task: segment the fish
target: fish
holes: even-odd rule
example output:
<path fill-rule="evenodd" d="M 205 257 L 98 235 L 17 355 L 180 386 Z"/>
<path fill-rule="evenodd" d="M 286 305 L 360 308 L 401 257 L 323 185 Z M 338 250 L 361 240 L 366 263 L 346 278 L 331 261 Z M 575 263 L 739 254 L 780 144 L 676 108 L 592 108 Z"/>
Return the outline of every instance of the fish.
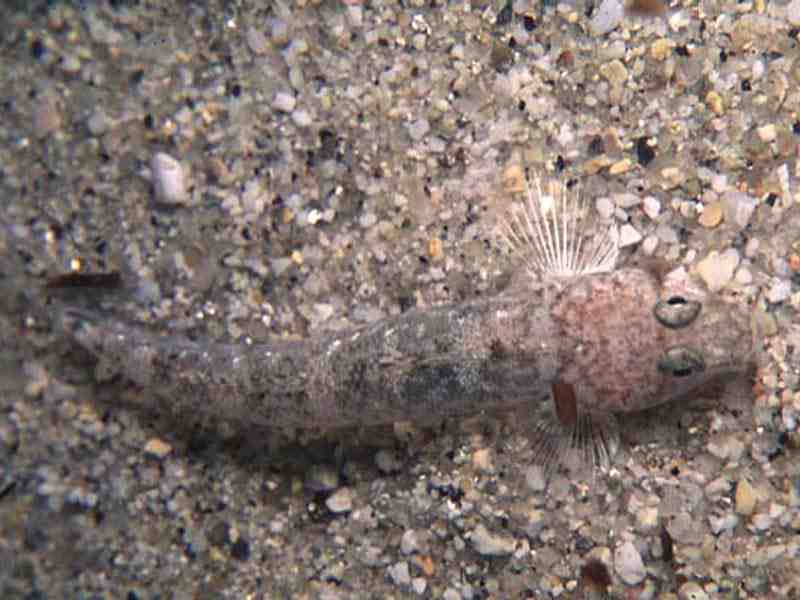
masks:
<path fill-rule="evenodd" d="M 536 438 L 537 454 L 549 468 L 572 450 L 594 466 L 608 464 L 618 448 L 617 416 L 680 400 L 710 382 L 753 370 L 756 337 L 750 304 L 708 289 L 682 267 L 671 271 L 653 266 L 619 266 L 619 237 L 615 224 L 595 221 L 582 191 L 555 177 L 536 175 L 526 184 L 522 202 L 513 203 L 497 227 L 497 241 L 516 261 L 514 282 L 496 296 L 410 310 L 372 323 L 298 339 L 250 343 L 192 339 L 77 306 L 63 306 L 56 321 L 61 332 L 96 358 L 101 372 L 118 374 L 146 391 L 142 400 L 178 414 L 203 414 L 216 419 L 274 428 L 329 429 L 410 421 L 423 423 L 510 409 L 538 415 L 530 434 Z M 74 277 L 62 278 L 71 288 L 80 287 Z"/>

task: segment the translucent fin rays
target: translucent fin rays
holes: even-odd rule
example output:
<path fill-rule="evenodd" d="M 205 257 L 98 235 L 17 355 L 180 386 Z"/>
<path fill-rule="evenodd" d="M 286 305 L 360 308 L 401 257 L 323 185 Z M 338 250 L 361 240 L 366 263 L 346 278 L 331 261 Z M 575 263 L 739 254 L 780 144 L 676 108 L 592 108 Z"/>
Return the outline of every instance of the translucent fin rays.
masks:
<path fill-rule="evenodd" d="M 514 205 L 500 224 L 499 239 L 511 252 L 522 259 L 530 275 L 538 279 L 551 277 L 564 278 L 610 271 L 615 267 L 619 253 L 618 234 L 615 225 L 605 226 L 592 234 L 587 225 L 587 209 L 579 189 L 569 189 L 560 181 L 553 179 L 543 179 L 538 176 L 526 184 L 526 199 L 522 204 Z"/>
<path fill-rule="evenodd" d="M 619 425 L 613 415 L 592 415 L 584 414 L 579 416 L 572 426 L 564 425 L 556 418 L 542 418 L 536 425 L 531 436 L 536 464 L 543 468 L 547 479 L 551 478 L 560 467 L 575 476 L 592 478 L 598 470 L 604 470 L 610 467 L 620 447 Z"/>

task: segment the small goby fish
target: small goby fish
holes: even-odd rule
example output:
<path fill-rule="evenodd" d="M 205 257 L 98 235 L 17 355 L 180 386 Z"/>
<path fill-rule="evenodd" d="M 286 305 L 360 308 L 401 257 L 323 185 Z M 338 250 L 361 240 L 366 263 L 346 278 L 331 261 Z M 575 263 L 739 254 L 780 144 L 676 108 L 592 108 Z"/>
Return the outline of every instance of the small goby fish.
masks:
<path fill-rule="evenodd" d="M 534 180 L 522 205 L 511 211 L 501 226 L 500 240 L 522 259 L 524 274 L 519 283 L 494 298 L 414 310 L 367 325 L 298 341 L 279 341 L 252 344 L 194 341 L 152 331 L 109 316 L 73 308 L 64 308 L 59 322 L 67 334 L 101 361 L 104 371 L 117 372 L 152 394 L 153 402 L 168 404 L 171 410 L 281 428 L 327 428 L 437 419 L 514 407 L 535 407 L 552 402 L 561 427 L 588 431 L 610 415 L 644 409 L 680 398 L 712 380 L 749 370 L 754 362 L 751 308 L 707 291 L 690 277 L 672 274 L 665 277 L 645 268 L 616 268 L 618 246 L 616 228 L 607 225 L 593 237 L 588 233 L 586 209 L 579 194 L 555 180 Z"/>

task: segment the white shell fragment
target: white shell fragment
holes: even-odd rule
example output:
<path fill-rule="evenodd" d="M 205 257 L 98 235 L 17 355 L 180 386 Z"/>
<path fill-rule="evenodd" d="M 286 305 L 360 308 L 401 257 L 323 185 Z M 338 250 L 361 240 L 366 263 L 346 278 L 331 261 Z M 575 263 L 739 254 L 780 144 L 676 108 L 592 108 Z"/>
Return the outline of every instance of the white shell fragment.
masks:
<path fill-rule="evenodd" d="M 168 204 L 187 204 L 189 197 L 184 171 L 180 162 L 166 153 L 156 153 L 151 160 L 151 167 L 155 196 L 158 201 Z"/>

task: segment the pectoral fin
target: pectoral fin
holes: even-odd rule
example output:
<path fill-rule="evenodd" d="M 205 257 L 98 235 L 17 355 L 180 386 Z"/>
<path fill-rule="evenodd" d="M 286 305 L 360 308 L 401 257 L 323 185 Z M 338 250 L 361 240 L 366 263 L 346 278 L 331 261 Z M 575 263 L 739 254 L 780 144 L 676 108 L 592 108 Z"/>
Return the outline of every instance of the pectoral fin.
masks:
<path fill-rule="evenodd" d="M 581 410 L 579 400 L 580 388 L 570 383 L 558 381 L 551 384 L 551 389 L 553 401 L 552 410 L 540 416 L 533 438 L 536 457 L 536 461 L 542 464 L 548 477 L 559 467 L 574 475 L 581 476 L 587 475 L 592 476 L 596 468 L 608 468 L 619 446 L 619 435 L 617 422 L 613 415 L 595 414 Z"/>
<path fill-rule="evenodd" d="M 574 386 L 570 383 L 554 382 L 551 387 L 553 398 L 555 411 L 559 421 L 564 427 L 574 427 L 578 420 L 577 398 Z"/>

